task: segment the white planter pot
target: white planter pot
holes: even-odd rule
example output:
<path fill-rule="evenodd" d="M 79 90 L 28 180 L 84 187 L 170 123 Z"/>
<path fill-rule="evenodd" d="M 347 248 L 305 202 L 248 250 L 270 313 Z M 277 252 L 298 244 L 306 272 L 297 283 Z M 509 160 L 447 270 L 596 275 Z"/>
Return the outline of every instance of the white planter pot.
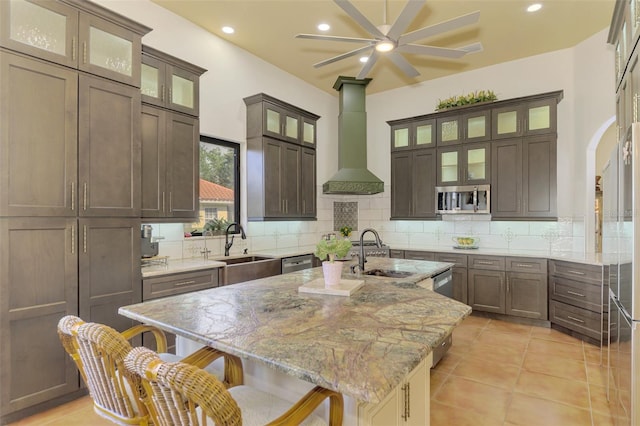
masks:
<path fill-rule="evenodd" d="M 328 287 L 338 285 L 340 282 L 342 272 L 343 262 L 333 261 L 335 262 L 323 261 L 322 265 L 325 284 L 325 287 Z"/>

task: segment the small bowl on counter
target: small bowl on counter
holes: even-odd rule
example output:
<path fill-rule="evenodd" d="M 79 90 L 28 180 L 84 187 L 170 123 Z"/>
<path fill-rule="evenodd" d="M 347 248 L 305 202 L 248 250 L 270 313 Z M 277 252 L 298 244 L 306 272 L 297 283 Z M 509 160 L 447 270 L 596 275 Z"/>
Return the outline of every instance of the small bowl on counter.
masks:
<path fill-rule="evenodd" d="M 454 248 L 461 249 L 476 249 L 479 247 L 479 243 L 480 239 L 478 237 L 466 236 L 459 236 L 451 238 L 454 243 Z"/>

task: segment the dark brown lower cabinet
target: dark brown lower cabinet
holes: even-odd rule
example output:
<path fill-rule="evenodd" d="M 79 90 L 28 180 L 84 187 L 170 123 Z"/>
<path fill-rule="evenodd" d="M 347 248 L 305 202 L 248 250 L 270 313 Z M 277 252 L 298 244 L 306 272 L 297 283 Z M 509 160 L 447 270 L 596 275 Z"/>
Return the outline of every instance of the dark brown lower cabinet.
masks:
<path fill-rule="evenodd" d="M 134 325 L 134 321 L 118 314 L 118 307 L 141 302 L 140 235 L 140 219 L 129 219 L 121 218 L 97 219 L 79 219 L 78 224 L 79 245 L 78 249 L 79 305 L 80 316 L 83 320 L 102 323 L 110 326 L 121 332 Z M 140 344 L 142 340 L 138 337 L 133 343 Z"/>
<path fill-rule="evenodd" d="M 474 269 L 468 269 L 468 303 L 474 310 L 494 313 L 505 314 L 506 310 L 506 297 L 505 272 L 501 271 L 497 271 Z"/>
<path fill-rule="evenodd" d="M 62 316 L 78 313 L 78 284 L 77 223 L 75 218 L 0 218 L 0 342 L 0 400 L 2 417 L 0 423 L 4 425 L 7 415 L 68 394 L 79 389 L 80 383 L 76 367 L 61 345 L 57 333 L 57 323 Z"/>
<path fill-rule="evenodd" d="M 144 278 L 142 281 L 142 300 L 145 301 L 212 288 L 218 286 L 220 282 L 220 276 L 223 271 L 219 268 L 212 268 L 197 271 Z M 155 338 L 149 333 L 143 333 L 143 345 L 153 350 L 157 350 Z M 171 353 L 175 353 L 175 335 L 169 333 L 165 333 L 167 340 L 167 352 Z"/>
<path fill-rule="evenodd" d="M 505 314 L 509 315 L 535 319 L 546 320 L 548 316 L 547 281 L 546 275 L 516 272 L 507 272 L 506 277 L 507 281 Z"/>
<path fill-rule="evenodd" d="M 463 303 L 468 304 L 468 272 L 466 267 L 458 267 L 454 266 L 452 269 L 453 293 L 453 299 L 457 300 Z"/>

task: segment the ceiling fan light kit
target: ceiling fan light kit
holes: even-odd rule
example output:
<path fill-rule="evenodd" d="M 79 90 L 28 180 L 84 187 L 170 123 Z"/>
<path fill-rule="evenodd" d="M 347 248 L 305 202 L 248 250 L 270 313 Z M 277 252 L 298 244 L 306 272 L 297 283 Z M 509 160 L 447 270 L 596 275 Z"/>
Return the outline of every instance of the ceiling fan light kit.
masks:
<path fill-rule="evenodd" d="M 361 79 L 365 78 L 379 57 L 379 53 L 383 54 L 409 77 L 416 77 L 421 74 L 399 53 L 419 54 L 452 59 L 456 59 L 468 54 L 482 51 L 482 46 L 479 42 L 458 48 L 447 48 L 411 43 L 439 34 L 477 23 L 479 19 L 480 11 L 474 12 L 403 34 L 422 7 L 426 4 L 426 0 L 409 0 L 394 23 L 390 26 L 386 24 L 386 0 L 385 1 L 385 21 L 383 25 L 376 26 L 367 18 L 348 0 L 335 0 L 333 1 L 374 38 L 359 38 L 312 34 L 298 34 L 295 38 L 356 43 L 364 43 L 364 46 L 314 64 L 315 69 L 344 59 L 371 51 L 367 60 L 356 78 Z"/>

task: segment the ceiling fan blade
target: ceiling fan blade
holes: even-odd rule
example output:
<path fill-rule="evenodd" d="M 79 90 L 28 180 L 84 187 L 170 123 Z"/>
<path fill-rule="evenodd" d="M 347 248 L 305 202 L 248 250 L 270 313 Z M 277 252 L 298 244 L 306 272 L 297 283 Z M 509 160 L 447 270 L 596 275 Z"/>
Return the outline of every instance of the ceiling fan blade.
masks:
<path fill-rule="evenodd" d="M 364 79 L 376 62 L 379 56 L 378 52 L 374 49 L 367 61 L 362 68 L 356 77 L 356 79 Z"/>
<path fill-rule="evenodd" d="M 401 54 L 394 50 L 387 54 L 388 58 L 409 77 L 416 77 L 420 75 L 420 74 Z"/>
<path fill-rule="evenodd" d="M 459 49 L 443 48 L 432 46 L 421 45 L 411 44 L 404 44 L 406 45 L 399 46 L 396 50 L 406 53 L 414 54 L 418 54 L 441 57 L 450 58 L 459 58 L 465 55 L 470 52 Z"/>
<path fill-rule="evenodd" d="M 311 39 L 317 40 L 336 41 L 344 42 L 365 43 L 374 43 L 378 40 L 372 39 L 360 38 L 346 37 L 326 35 L 306 34 L 297 34 L 294 38 Z"/>
<path fill-rule="evenodd" d="M 333 0 L 339 6 L 355 21 L 373 36 L 377 38 L 383 38 L 386 36 L 372 23 L 357 9 L 353 5 L 350 1 L 346 0 Z"/>
<path fill-rule="evenodd" d="M 422 7 L 426 4 L 426 0 L 409 0 L 400 14 L 387 33 L 387 37 L 393 40 L 397 40 L 413 20 Z"/>
<path fill-rule="evenodd" d="M 476 43 L 458 48 L 458 50 L 463 50 L 468 53 L 475 53 L 483 51 L 483 46 L 480 42 L 476 42 Z"/>
<path fill-rule="evenodd" d="M 419 40 L 441 33 L 454 30 L 462 27 L 476 23 L 479 19 L 480 11 L 475 12 L 445 21 L 405 34 L 399 38 L 398 43 L 400 45 L 410 43 Z"/>
<path fill-rule="evenodd" d="M 338 61 L 349 57 L 354 56 L 369 49 L 373 49 L 373 45 L 368 45 L 370 46 L 365 46 L 334 57 L 328 59 L 314 64 L 314 68 L 318 68 Z"/>

